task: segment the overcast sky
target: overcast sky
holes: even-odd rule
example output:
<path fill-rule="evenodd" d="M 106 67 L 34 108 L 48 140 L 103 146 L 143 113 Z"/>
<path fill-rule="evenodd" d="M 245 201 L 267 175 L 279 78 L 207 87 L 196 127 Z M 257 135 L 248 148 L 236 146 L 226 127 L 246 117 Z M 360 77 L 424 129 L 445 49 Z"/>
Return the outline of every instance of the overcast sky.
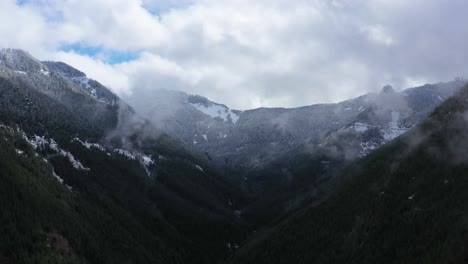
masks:
<path fill-rule="evenodd" d="M 378 92 L 384 84 L 392 84 L 397 90 L 427 83 L 451 80 L 455 77 L 468 75 L 468 1 L 464 0 L 20 0 L 0 0 L 0 47 L 23 48 L 41 60 L 59 60 L 70 64 L 106 85 L 121 96 L 130 96 L 136 89 L 149 93 L 158 88 L 182 90 L 194 94 L 199 94 L 237 109 L 278 106 L 290 107 L 325 102 L 335 102 L 369 92 Z"/>

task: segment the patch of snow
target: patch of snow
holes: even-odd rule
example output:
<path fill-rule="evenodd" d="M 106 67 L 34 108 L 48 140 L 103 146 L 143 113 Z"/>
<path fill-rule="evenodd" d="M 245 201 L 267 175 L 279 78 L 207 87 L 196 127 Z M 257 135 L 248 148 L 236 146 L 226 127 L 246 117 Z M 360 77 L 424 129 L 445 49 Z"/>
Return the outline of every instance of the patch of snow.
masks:
<path fill-rule="evenodd" d="M 143 155 L 141 161 L 142 159 L 143 164 L 146 166 L 148 166 L 154 164 L 154 160 L 149 156 Z"/>
<path fill-rule="evenodd" d="M 40 73 L 41 73 L 46 76 L 49 76 L 50 74 L 50 72 L 45 70 L 41 68 Z"/>
<path fill-rule="evenodd" d="M 170 160 L 168 158 L 162 155 L 158 155 L 158 159 L 161 160 Z"/>
<path fill-rule="evenodd" d="M 409 129 L 403 128 L 391 128 L 387 130 L 383 130 L 383 137 L 386 142 L 390 141 L 394 139 L 407 131 Z"/>
<path fill-rule="evenodd" d="M 360 133 L 364 132 L 368 130 L 368 126 L 367 124 L 356 122 L 358 123 L 354 123 L 352 127 L 353 127 L 355 131 Z"/>
<path fill-rule="evenodd" d="M 204 172 L 203 168 L 199 165 L 195 165 L 197 164 L 194 165 L 196 169 L 202 172 Z"/>
<path fill-rule="evenodd" d="M 439 95 L 438 97 L 439 101 L 443 101 L 443 98 Z"/>
<path fill-rule="evenodd" d="M 48 140 L 46 139 L 42 136 L 41 137 L 36 135 L 34 135 L 34 137 L 30 139 L 23 135 L 24 138 L 32 145 L 34 149 L 43 148 L 49 144 Z"/>
<path fill-rule="evenodd" d="M 23 71 L 15 70 L 15 72 L 22 75 L 26 75 L 27 73 Z"/>
<path fill-rule="evenodd" d="M 382 130 L 383 134 L 383 137 L 386 142 L 390 141 L 404 133 L 409 130 L 406 128 L 400 128 L 398 124 L 400 117 L 400 113 L 392 110 L 391 115 L 392 120 L 389 124 L 388 129 L 384 129 Z"/>
<path fill-rule="evenodd" d="M 132 153 L 126 150 L 122 149 L 114 149 L 114 153 L 115 152 L 128 158 L 132 160 L 136 160 L 136 156 Z"/>
<path fill-rule="evenodd" d="M 148 167 L 154 164 L 155 164 L 155 162 L 152 158 L 151 156 L 145 155 L 140 155 L 140 162 L 145 170 L 149 178 L 151 175 L 151 173 Z"/>
<path fill-rule="evenodd" d="M 365 156 L 371 152 L 379 147 L 380 145 L 372 141 L 367 141 L 369 142 L 361 142 L 360 144 L 361 148 L 360 155 L 361 157 Z"/>
<path fill-rule="evenodd" d="M 242 214 L 242 211 L 238 210 L 236 210 L 235 209 L 234 214 L 237 218 L 241 218 Z"/>
<path fill-rule="evenodd" d="M 76 141 L 80 143 L 88 149 L 91 150 L 91 148 L 94 148 L 100 150 L 104 152 L 106 152 L 106 149 L 101 145 L 97 143 L 91 143 L 87 141 L 84 141 L 84 142 L 78 138 L 75 138 L 71 141 Z"/>
<path fill-rule="evenodd" d="M 59 182 L 59 183 L 63 184 L 64 182 L 64 180 L 59 176 L 54 172 L 56 171 L 52 171 L 53 177 L 57 179 Z"/>
<path fill-rule="evenodd" d="M 63 185 L 70 191 L 72 191 L 72 187 L 66 184 L 64 184 L 64 180 L 59 176 L 55 173 L 54 169 L 52 172 L 53 177 L 56 178 L 59 183 Z"/>
<path fill-rule="evenodd" d="M 239 119 L 239 115 L 231 111 L 230 115 L 231 119 L 234 124 L 237 123 L 238 119 Z"/>
<path fill-rule="evenodd" d="M 19 155 L 23 155 L 24 153 L 24 151 L 16 149 L 16 153 Z"/>
<path fill-rule="evenodd" d="M 227 245 L 227 247 L 229 250 L 233 249 L 237 249 L 240 247 L 234 242 L 229 242 L 225 245 Z"/>
<path fill-rule="evenodd" d="M 136 151 L 131 152 L 127 150 L 121 149 L 114 149 L 114 153 L 115 152 L 126 157 L 131 160 L 135 160 L 139 161 L 145 170 L 148 176 L 152 176 L 148 168 L 150 166 L 154 164 L 155 164 L 155 162 L 152 158 L 152 157 L 141 153 Z"/>
<path fill-rule="evenodd" d="M 89 79 L 85 76 L 81 76 L 79 77 L 72 77 L 71 79 L 84 86 L 85 86 L 85 87 L 90 89 L 92 87 L 89 84 Z"/>
<path fill-rule="evenodd" d="M 234 124 L 238 121 L 239 117 L 240 116 L 233 112 L 228 108 L 221 105 L 213 104 L 207 107 L 207 106 L 197 103 L 199 104 L 190 104 L 193 106 L 198 110 L 207 115 L 213 118 L 219 118 L 223 120 L 225 122 L 229 122 L 229 118 Z"/>
<path fill-rule="evenodd" d="M 206 134 L 203 134 L 202 137 L 206 140 L 204 141 L 208 141 L 208 138 Z"/>
<path fill-rule="evenodd" d="M 81 86 L 81 87 L 86 89 L 94 98 L 97 98 L 96 91 L 96 89 L 92 87 L 91 86 L 89 83 L 90 79 L 85 76 L 81 76 L 79 77 L 73 77 L 70 79 Z"/>
<path fill-rule="evenodd" d="M 352 109 L 351 107 L 348 107 L 343 110 L 348 111 Z"/>
<path fill-rule="evenodd" d="M 408 200 L 413 200 L 416 194 L 414 194 L 410 196 L 409 195 Z"/>

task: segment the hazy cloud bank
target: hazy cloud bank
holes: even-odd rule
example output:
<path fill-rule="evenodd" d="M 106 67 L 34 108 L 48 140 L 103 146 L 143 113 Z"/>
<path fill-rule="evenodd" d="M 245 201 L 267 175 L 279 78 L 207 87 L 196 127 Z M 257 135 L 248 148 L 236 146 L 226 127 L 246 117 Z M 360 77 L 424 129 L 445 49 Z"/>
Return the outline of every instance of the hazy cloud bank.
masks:
<path fill-rule="evenodd" d="M 398 89 L 430 82 L 449 80 L 466 73 L 468 34 L 465 18 L 468 2 L 461 0 L 446 1 L 366 0 L 351 1 L 305 0 L 292 1 L 280 0 L 228 0 L 224 1 L 204 0 L 173 0 L 169 1 L 151 0 L 46 0 L 24 1 L 4 0 L 0 5 L 0 46 L 24 48 L 42 59 L 61 60 L 74 66 L 107 85 L 120 95 L 127 96 L 140 89 L 149 93 L 155 88 L 176 89 L 205 96 L 234 108 L 244 109 L 262 106 L 296 106 L 322 102 L 334 102 L 371 91 L 377 91 L 388 82 Z M 101 52 L 89 54 L 64 50 L 63 46 L 77 44 L 86 47 L 97 47 Z M 106 63 L 108 56 L 119 56 L 120 53 L 133 54 L 131 61 L 115 64 Z"/>

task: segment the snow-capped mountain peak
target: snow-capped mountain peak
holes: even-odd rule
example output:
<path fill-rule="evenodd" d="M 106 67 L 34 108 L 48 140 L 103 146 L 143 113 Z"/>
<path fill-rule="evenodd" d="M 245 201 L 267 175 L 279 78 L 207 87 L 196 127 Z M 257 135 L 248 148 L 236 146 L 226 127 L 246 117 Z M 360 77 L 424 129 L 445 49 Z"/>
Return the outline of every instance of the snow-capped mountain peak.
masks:
<path fill-rule="evenodd" d="M 46 71 L 45 67 L 37 60 L 33 57 L 27 52 L 23 50 L 19 49 L 0 49 L 0 65 L 11 69 L 17 71 L 18 73 L 35 72 Z"/>

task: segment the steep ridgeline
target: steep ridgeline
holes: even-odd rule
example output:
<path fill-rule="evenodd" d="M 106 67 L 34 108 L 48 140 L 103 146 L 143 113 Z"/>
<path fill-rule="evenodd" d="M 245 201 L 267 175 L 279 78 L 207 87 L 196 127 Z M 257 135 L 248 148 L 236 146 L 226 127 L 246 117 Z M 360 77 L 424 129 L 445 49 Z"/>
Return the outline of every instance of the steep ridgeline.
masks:
<path fill-rule="evenodd" d="M 60 74 L 51 70 L 46 66 L 25 52 L 20 50 L 7 49 L 9 50 L 0 50 L 0 77 L 4 83 L 11 83 L 16 89 L 10 89 L 3 88 L 2 98 L 5 103 L 3 110 L 5 118 L 8 118 L 8 111 L 13 111 L 17 115 L 22 115 L 17 121 L 25 129 L 29 129 L 29 124 L 33 125 L 35 130 L 46 129 L 47 123 L 59 127 L 63 127 L 67 126 L 81 132 L 94 139 L 99 136 L 112 129 L 118 124 L 117 116 L 118 106 L 105 104 L 101 103 L 90 96 L 81 88 L 68 80 Z M 53 99 L 53 104 L 50 108 L 42 109 L 38 109 L 32 102 L 29 94 L 36 94 L 44 98 L 49 98 Z M 77 120 L 70 120 L 65 116 L 58 113 L 52 119 L 48 118 L 43 112 L 53 115 L 49 111 L 58 105 L 74 113 Z M 12 93 L 23 94 L 19 98 L 14 98 Z M 7 97 L 10 100 L 17 100 L 8 106 Z M 29 89 L 20 89 L 26 87 Z M 43 133 L 46 131 L 37 131 Z"/>
<path fill-rule="evenodd" d="M 84 74 L 62 63 L 41 63 L 22 50 L 0 50 L 0 221 L 0 262 L 15 263 L 214 263 L 228 254 L 245 236 L 246 228 L 235 212 L 242 199 L 239 191 L 220 177 L 206 164 L 185 151 L 179 142 L 158 131 L 102 85 L 86 78 Z"/>
<path fill-rule="evenodd" d="M 181 139 L 188 148 L 204 155 L 215 164 L 221 167 L 250 169 L 264 166 L 276 156 L 305 144 L 319 145 L 334 144 L 334 136 L 351 131 L 363 136 L 355 155 L 365 155 L 380 145 L 394 138 L 426 117 L 437 105 L 450 96 L 465 83 L 461 81 L 454 81 L 408 89 L 397 94 L 390 85 L 384 88 L 380 94 L 369 94 L 336 104 L 322 104 L 289 109 L 281 108 L 265 108 L 243 111 L 232 110 L 224 105 L 213 102 L 203 97 L 167 90 L 156 90 L 151 93 L 135 94 L 127 100 L 138 112 L 175 137 Z"/>
<path fill-rule="evenodd" d="M 57 62 L 46 61 L 41 62 L 49 68 L 49 69 L 58 73 L 77 84 L 85 91 L 93 97 L 97 99 L 102 102 L 113 105 L 119 102 L 119 98 L 110 91 L 105 87 L 98 82 L 94 80 L 90 79 L 82 72 L 62 62 Z"/>
<path fill-rule="evenodd" d="M 397 139 L 373 152 L 358 162 L 347 167 L 340 177 L 341 181 L 335 193 L 322 203 L 311 203 L 305 208 L 272 229 L 261 234 L 249 244 L 243 247 L 230 263 L 429 263 L 466 263 L 468 257 L 466 220 L 468 216 L 468 123 L 468 85 L 453 97 L 448 99 L 431 114 L 429 118 Z"/>

